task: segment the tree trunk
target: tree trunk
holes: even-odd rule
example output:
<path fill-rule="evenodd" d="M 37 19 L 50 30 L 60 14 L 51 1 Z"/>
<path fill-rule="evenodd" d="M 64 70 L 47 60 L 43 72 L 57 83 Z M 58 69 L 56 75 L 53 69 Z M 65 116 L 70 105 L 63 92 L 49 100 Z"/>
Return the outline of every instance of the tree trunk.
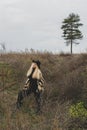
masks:
<path fill-rule="evenodd" d="M 72 53 L 72 46 L 73 42 L 72 44 L 72 38 L 71 41 L 71 55 Z"/>

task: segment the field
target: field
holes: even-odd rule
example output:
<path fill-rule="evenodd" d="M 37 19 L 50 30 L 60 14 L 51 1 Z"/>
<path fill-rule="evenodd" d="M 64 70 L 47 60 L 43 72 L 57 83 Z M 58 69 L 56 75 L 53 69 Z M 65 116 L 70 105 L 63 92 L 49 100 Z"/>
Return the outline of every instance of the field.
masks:
<path fill-rule="evenodd" d="M 4 54 L 0 55 L 0 130 L 87 130 L 87 54 L 75 54 L 71 55 L 69 54 L 59 54 L 61 55 L 53 54 L 48 52 L 42 53 L 37 52 L 37 53 L 33 52 L 35 53 L 12 53 Z M 23 104 L 23 105 L 20 109 L 16 109 L 16 103 L 18 91 L 23 88 L 24 84 L 26 80 L 26 73 L 31 64 L 31 63 L 33 59 L 35 60 L 39 59 L 41 62 L 41 68 L 45 81 L 45 90 L 42 97 L 43 101 L 42 108 L 42 113 L 38 114 L 34 111 L 36 111 L 36 105 L 35 100 L 33 95 L 24 99 Z"/>

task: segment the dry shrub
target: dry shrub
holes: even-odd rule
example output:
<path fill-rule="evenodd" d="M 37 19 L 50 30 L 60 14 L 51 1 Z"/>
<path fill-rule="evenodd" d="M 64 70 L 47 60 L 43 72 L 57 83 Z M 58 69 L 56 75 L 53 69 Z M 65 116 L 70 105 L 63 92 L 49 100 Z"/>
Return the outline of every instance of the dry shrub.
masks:
<path fill-rule="evenodd" d="M 87 53 L 86 55 L 80 54 L 82 55 L 68 55 L 70 54 L 62 55 L 55 55 L 51 53 L 46 52 L 46 53 L 40 53 L 33 52 L 35 53 L 11 53 L 3 55 L 0 57 L 0 61 L 2 61 L 5 63 L 9 64 L 11 68 L 8 68 L 13 71 L 9 71 L 9 75 L 8 79 L 10 82 L 15 80 L 16 84 L 7 89 L 4 90 L 4 99 L 3 97 L 3 92 L 0 92 L 0 100 L 3 100 L 0 107 L 1 112 L 3 112 L 5 112 L 4 113 L 3 117 L 5 116 L 6 118 L 1 118 L 0 130 L 6 129 L 7 130 L 12 130 L 10 129 L 17 130 L 46 130 L 71 130 L 71 127 L 74 126 L 75 120 L 70 118 L 68 113 L 71 103 L 74 103 L 78 101 L 82 101 L 87 102 Z M 42 62 L 41 68 L 42 72 L 45 79 L 45 91 L 43 95 L 43 105 L 42 109 L 43 113 L 41 115 L 37 115 L 34 110 L 35 110 L 36 105 L 33 96 L 30 97 L 24 100 L 24 104 L 20 110 L 14 111 L 14 107 L 16 102 L 17 94 L 20 87 L 22 88 L 26 80 L 26 73 L 33 59 L 37 60 L 38 59 Z M 79 119 L 78 121 L 80 125 L 82 123 Z M 3 111 L 2 110 L 3 107 Z"/>
<path fill-rule="evenodd" d="M 74 72 L 73 72 L 65 76 L 67 77 L 64 77 L 63 82 L 63 86 L 61 86 L 60 95 L 62 99 L 62 95 L 64 99 L 65 100 L 69 100 L 76 101 L 81 99 L 82 91 L 84 85 L 84 81 L 82 75 L 81 77 L 81 72 L 80 74 L 78 71 Z"/>

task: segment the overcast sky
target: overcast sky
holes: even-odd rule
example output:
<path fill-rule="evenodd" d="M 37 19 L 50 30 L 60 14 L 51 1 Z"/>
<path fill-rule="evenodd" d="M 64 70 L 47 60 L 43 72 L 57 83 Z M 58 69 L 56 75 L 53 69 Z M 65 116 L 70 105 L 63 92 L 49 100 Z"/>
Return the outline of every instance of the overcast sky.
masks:
<path fill-rule="evenodd" d="M 68 52 L 70 51 L 70 47 L 67 47 L 62 37 L 61 38 L 62 32 L 61 27 L 63 19 L 67 17 L 72 12 L 79 15 L 81 20 L 81 21 L 84 25 L 85 26 L 81 27 L 81 30 L 84 36 L 85 37 L 81 40 L 79 45 L 74 45 L 74 47 L 73 48 L 75 53 L 78 52 L 83 52 L 87 51 L 87 0 L 0 0 L 0 42 L 5 42 L 7 50 L 17 51 L 24 50 L 25 50 L 25 48 L 31 49 L 32 48 L 36 50 L 41 50 L 39 51 L 46 50 L 56 52 Z"/>

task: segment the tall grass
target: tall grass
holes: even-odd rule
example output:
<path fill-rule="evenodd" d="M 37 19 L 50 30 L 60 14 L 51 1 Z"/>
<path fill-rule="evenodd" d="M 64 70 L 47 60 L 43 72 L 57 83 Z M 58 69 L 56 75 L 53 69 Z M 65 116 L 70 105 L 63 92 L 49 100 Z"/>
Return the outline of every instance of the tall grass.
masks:
<path fill-rule="evenodd" d="M 84 109 L 87 109 L 87 60 L 87 54 L 78 54 L 74 55 L 64 54 L 59 55 L 46 52 L 45 53 L 35 52 L 33 53 L 12 53 L 4 54 L 0 56 L 0 72 L 1 74 L 2 70 L 2 68 L 7 75 L 7 76 L 4 81 L 4 88 L 0 93 L 0 130 L 53 130 L 73 130 L 77 129 L 82 130 L 86 129 L 86 122 L 87 120 L 80 120 L 76 118 L 71 117 L 69 111 L 71 107 L 79 102 L 84 102 L 86 108 Z M 33 59 L 37 60 L 38 58 L 41 62 L 41 69 L 43 73 L 44 79 L 45 77 L 45 91 L 43 95 L 42 114 L 39 115 L 35 113 L 36 109 L 36 104 L 33 95 L 31 95 L 28 98 L 24 99 L 23 106 L 18 111 L 16 108 L 16 103 L 18 91 L 23 88 L 24 84 L 26 80 L 26 73 Z M 2 87 L 2 79 L 0 76 L 0 90 Z M 78 125 L 75 125 L 75 122 L 78 122 Z M 84 127 L 81 125 L 85 124 L 85 126 Z"/>

